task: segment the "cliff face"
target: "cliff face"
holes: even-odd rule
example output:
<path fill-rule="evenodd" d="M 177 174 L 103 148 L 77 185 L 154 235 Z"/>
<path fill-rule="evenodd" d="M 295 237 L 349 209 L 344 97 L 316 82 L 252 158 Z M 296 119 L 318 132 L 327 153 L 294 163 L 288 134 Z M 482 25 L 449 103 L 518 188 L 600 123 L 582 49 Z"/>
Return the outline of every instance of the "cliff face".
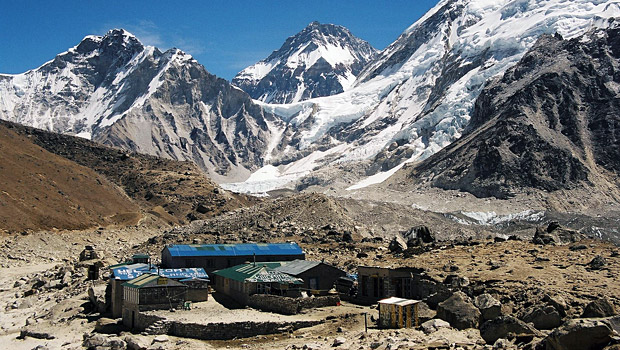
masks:
<path fill-rule="evenodd" d="M 472 117 L 463 137 L 425 162 L 407 169 L 410 178 L 426 178 L 436 187 L 465 190 L 479 196 L 508 197 L 518 188 L 530 187 L 549 191 L 571 188 L 581 183 L 592 185 L 616 186 L 616 176 L 620 167 L 620 41 L 618 27 L 593 30 L 582 36 L 566 41 L 559 36 L 544 35 L 520 61 L 500 78 L 487 84 L 476 101 Z"/>

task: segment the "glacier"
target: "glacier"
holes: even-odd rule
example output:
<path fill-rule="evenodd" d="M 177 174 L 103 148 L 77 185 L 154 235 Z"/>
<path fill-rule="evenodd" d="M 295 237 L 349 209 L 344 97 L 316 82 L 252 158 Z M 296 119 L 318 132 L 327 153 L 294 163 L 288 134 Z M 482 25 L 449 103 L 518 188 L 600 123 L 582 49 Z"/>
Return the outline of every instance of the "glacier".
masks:
<path fill-rule="evenodd" d="M 424 160 L 460 137 L 469 120 L 476 99 L 488 80 L 502 74 L 510 67 L 518 62 L 540 35 L 558 33 L 566 38 L 579 36 L 593 27 L 604 25 L 606 18 L 620 16 L 620 1 L 582 0 L 443 0 L 406 30 L 360 73 L 352 88 L 340 94 L 287 104 L 261 104 L 263 109 L 278 116 L 289 124 L 288 140 L 283 139 L 287 133 L 280 134 L 281 140 L 271 142 L 286 144 L 296 141 L 295 146 L 287 146 L 281 154 L 272 156 L 270 167 L 277 166 L 278 171 L 271 171 L 271 183 L 281 187 L 307 174 L 297 168 L 307 166 L 310 159 L 314 170 L 347 162 L 372 162 L 377 155 L 396 141 L 400 148 L 407 148 L 406 157 L 398 160 L 398 164 L 389 169 L 381 169 L 347 188 L 353 190 L 384 181 L 402 164 Z M 237 183 L 233 186 L 241 191 L 244 187 L 244 183 Z M 248 183 L 246 190 L 251 191 L 252 184 Z"/>

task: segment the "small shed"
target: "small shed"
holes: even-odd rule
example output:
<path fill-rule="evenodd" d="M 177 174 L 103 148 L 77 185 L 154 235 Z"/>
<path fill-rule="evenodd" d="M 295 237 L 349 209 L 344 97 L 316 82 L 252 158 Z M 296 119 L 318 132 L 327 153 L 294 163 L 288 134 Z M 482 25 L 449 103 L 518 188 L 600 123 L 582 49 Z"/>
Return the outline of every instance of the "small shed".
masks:
<path fill-rule="evenodd" d="M 221 270 L 214 271 L 213 274 L 215 278 L 215 290 L 219 293 L 227 295 L 241 304 L 247 305 L 250 295 L 258 294 L 287 295 L 291 289 L 296 288 L 303 283 L 301 279 L 274 270 L 274 268 L 280 266 L 281 262 L 272 262 L 256 264 L 252 263 L 244 264 Z"/>
<path fill-rule="evenodd" d="M 314 294 L 326 293 L 328 291 L 333 288 L 338 278 L 346 276 L 346 272 L 333 266 L 318 261 L 298 260 L 283 262 L 281 266 L 274 268 L 274 270 L 280 272 L 302 279 L 304 283 L 302 287 L 309 290 Z"/>
<path fill-rule="evenodd" d="M 140 263 L 149 264 L 150 264 L 150 256 L 147 254 L 134 254 L 131 259 L 134 264 Z"/>
<path fill-rule="evenodd" d="M 418 305 L 420 301 L 416 300 L 399 298 L 395 297 L 391 297 L 379 301 L 379 328 L 410 328 L 418 326 Z"/>
<path fill-rule="evenodd" d="M 187 299 L 187 292 L 188 286 L 169 278 L 153 274 L 144 274 L 123 284 L 124 299 L 124 305 L 131 304 L 139 311 L 144 311 L 160 309 L 164 309 L 181 308 Z"/>
<path fill-rule="evenodd" d="M 189 278 L 178 280 L 182 283 L 188 286 L 189 288 L 187 292 L 187 300 L 194 302 L 208 301 L 209 289 L 208 285 L 210 279 L 194 277 Z"/>

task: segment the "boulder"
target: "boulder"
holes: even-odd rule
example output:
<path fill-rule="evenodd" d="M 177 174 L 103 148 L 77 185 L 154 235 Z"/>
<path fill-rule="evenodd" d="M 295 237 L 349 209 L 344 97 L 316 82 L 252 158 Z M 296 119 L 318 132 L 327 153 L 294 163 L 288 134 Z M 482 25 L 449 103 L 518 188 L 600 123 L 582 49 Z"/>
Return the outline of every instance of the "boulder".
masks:
<path fill-rule="evenodd" d="M 395 236 L 391 241 L 388 247 L 390 252 L 395 253 L 400 253 L 407 249 L 407 245 L 403 238 L 399 237 L 400 236 Z"/>
<path fill-rule="evenodd" d="M 616 316 L 616 311 L 614 306 L 607 297 L 603 297 L 589 303 L 585 308 L 581 316 L 583 318 L 599 318 L 612 316 Z"/>
<path fill-rule="evenodd" d="M 97 320 L 95 326 L 95 331 L 99 333 L 108 334 L 120 334 L 124 329 L 123 325 L 121 324 L 115 319 L 106 318 L 102 317 Z"/>
<path fill-rule="evenodd" d="M 557 310 L 561 317 L 565 317 L 566 315 L 566 311 L 568 308 L 567 304 L 563 297 L 559 295 L 555 295 L 553 296 L 546 294 L 543 299 L 543 301 L 552 306 Z"/>
<path fill-rule="evenodd" d="M 480 333 L 483 339 L 489 344 L 494 344 L 498 339 L 507 337 L 511 333 L 515 335 L 536 335 L 540 333 L 531 326 L 520 320 L 511 316 L 502 315 L 483 323 L 480 329 Z"/>
<path fill-rule="evenodd" d="M 439 319 L 433 319 L 422 323 L 421 327 L 426 334 L 429 334 L 434 332 L 441 328 L 449 328 L 451 327 L 449 323 L 443 320 Z"/>
<path fill-rule="evenodd" d="M 455 274 L 450 274 L 445 278 L 444 283 L 445 284 L 451 286 L 449 287 L 458 288 L 465 287 L 469 286 L 470 282 L 468 278 L 464 276 L 460 276 Z"/>
<path fill-rule="evenodd" d="M 93 305 L 97 312 L 101 313 L 105 312 L 107 307 L 106 302 L 105 294 L 107 285 L 99 285 L 97 286 L 91 285 L 88 290 L 88 294 L 89 300 Z"/>
<path fill-rule="evenodd" d="M 495 318 L 501 315 L 501 304 L 498 300 L 494 298 L 488 293 L 484 293 L 476 297 L 474 301 L 474 305 L 480 310 L 482 317 L 483 321 L 490 320 Z"/>
<path fill-rule="evenodd" d="M 343 337 L 336 337 L 333 342 L 332 345 L 334 347 L 336 347 L 342 345 L 346 343 L 346 339 Z"/>
<path fill-rule="evenodd" d="M 473 304 L 470 298 L 464 292 L 457 291 L 450 297 L 437 305 L 437 317 L 448 322 L 451 326 L 460 330 L 471 328 L 477 328 L 480 322 L 481 317 L 481 313 Z"/>
<path fill-rule="evenodd" d="M 146 337 L 138 335 L 132 335 L 134 334 L 125 336 L 124 341 L 126 342 L 128 350 L 145 350 L 149 347 L 151 343 L 149 339 Z"/>
<path fill-rule="evenodd" d="M 418 246 L 427 243 L 432 243 L 436 241 L 436 239 L 434 235 L 431 231 L 427 226 L 417 226 L 413 227 L 404 233 L 403 236 L 408 246 Z"/>
<path fill-rule="evenodd" d="M 37 329 L 34 327 L 27 327 L 20 330 L 20 334 L 18 338 L 20 339 L 24 339 L 25 337 L 29 337 L 39 339 L 46 339 L 48 340 L 55 339 L 55 336 L 50 334 L 49 332 L 46 332 L 42 330 Z"/>
<path fill-rule="evenodd" d="M 612 318 L 584 319 L 571 319 L 564 323 L 561 327 L 557 328 L 545 338 L 544 343 L 547 350 L 594 350 L 601 349 L 610 343 L 620 329 L 620 317 L 610 317 Z"/>
<path fill-rule="evenodd" d="M 606 259 L 599 255 L 598 255 L 594 257 L 592 261 L 591 261 L 587 264 L 589 269 L 594 270 L 600 270 L 604 268 L 607 264 L 607 263 Z"/>
<path fill-rule="evenodd" d="M 436 312 L 429 307 L 425 302 L 419 302 L 418 305 L 418 319 L 420 323 L 423 323 L 436 317 Z"/>
<path fill-rule="evenodd" d="M 555 328 L 559 326 L 562 322 L 562 318 L 558 311 L 551 305 L 544 305 L 542 306 L 534 306 L 528 309 L 522 319 L 524 321 L 533 324 L 536 329 L 543 330 L 550 330 Z"/>
<path fill-rule="evenodd" d="M 164 343 L 169 341 L 169 337 L 166 335 L 158 335 L 153 339 L 153 343 Z"/>
<path fill-rule="evenodd" d="M 561 226 L 556 222 L 551 222 L 546 229 L 537 228 L 534 236 L 532 240 L 533 243 L 546 245 L 547 244 L 555 244 L 560 245 L 574 243 L 579 241 L 585 238 L 585 236 L 578 232 Z"/>

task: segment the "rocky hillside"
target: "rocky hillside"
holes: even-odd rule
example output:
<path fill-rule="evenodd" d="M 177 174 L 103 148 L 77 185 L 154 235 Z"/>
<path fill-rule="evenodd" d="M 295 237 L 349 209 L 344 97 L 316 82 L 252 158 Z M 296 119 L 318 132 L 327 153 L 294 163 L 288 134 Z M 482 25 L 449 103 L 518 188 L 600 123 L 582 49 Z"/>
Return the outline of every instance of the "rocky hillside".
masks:
<path fill-rule="evenodd" d="M 346 27 L 330 24 L 321 24 L 317 22 L 312 22 L 300 32 L 288 38 L 280 48 L 263 60 L 243 70 L 233 78 L 232 83 L 247 92 L 255 99 L 268 103 L 289 103 L 302 101 L 310 98 L 333 95 L 344 91 L 352 86 L 357 76 L 368 62 L 375 57 L 376 51 L 368 42 L 354 36 Z"/>
<path fill-rule="evenodd" d="M 123 30 L 112 30 L 104 36 L 88 36 L 77 45 L 36 69 L 17 75 L 0 75 L 0 118 L 51 131 L 81 136 L 111 146 L 177 160 L 191 160 L 214 177 L 232 174 L 242 175 L 261 166 L 267 153 L 268 141 L 271 133 L 270 123 L 277 123 L 270 115 L 263 112 L 247 94 L 212 74 L 190 56 L 177 49 L 162 52 L 156 48 L 142 45 L 136 37 Z"/>
<path fill-rule="evenodd" d="M 533 188 L 549 191 L 574 188 L 579 185 L 594 186 L 604 192 L 618 193 L 617 175 L 620 169 L 620 138 L 617 134 L 620 111 L 620 28 L 594 29 L 581 37 L 565 40 L 559 35 L 541 37 L 533 48 L 512 68 L 499 79 L 487 84 L 478 99 L 466 134 L 459 140 L 423 163 L 405 169 L 410 181 L 421 179 L 441 188 L 465 190 L 481 197 L 493 196 L 505 199 L 523 188 Z"/>
<path fill-rule="evenodd" d="M 103 146 L 81 138 L 58 134 L 7 122 L 0 120 L 0 127 L 7 128 L 23 139 L 27 139 L 35 147 L 49 155 L 88 170 L 108 183 L 118 192 L 118 189 L 125 194 L 123 198 L 128 202 L 130 207 L 161 219 L 164 223 L 171 224 L 185 223 L 193 220 L 209 218 L 224 212 L 254 203 L 256 200 L 243 196 L 231 194 L 221 189 L 204 175 L 192 162 L 180 162 L 134 153 L 130 153 Z M 124 208 L 120 205 L 112 205 L 108 203 L 101 213 L 106 213 L 115 207 Z M 78 188 L 86 196 L 90 196 L 90 192 L 75 186 L 73 191 Z M 92 198 L 97 199 L 101 194 Z"/>
<path fill-rule="evenodd" d="M 141 217 L 140 208 L 108 179 L 89 168 L 52 153 L 35 144 L 26 136 L 15 132 L 12 128 L 0 123 L 0 232 L 20 232 L 25 230 L 64 229 L 81 229 L 100 225 L 119 224 L 136 224 Z"/>

